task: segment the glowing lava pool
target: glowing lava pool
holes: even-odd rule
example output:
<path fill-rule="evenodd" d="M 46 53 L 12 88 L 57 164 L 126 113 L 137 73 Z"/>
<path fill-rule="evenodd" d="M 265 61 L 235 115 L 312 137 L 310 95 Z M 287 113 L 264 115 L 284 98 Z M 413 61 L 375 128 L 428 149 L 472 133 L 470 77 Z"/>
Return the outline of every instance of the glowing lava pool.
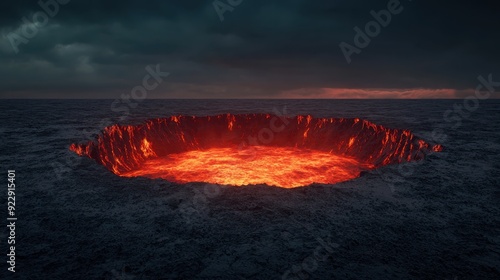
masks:
<path fill-rule="evenodd" d="M 430 144 L 415 136 L 409 130 L 391 129 L 363 120 L 354 119 L 314 118 L 310 116 L 297 116 L 293 118 L 264 114 L 236 115 L 227 114 L 207 117 L 181 116 L 173 116 L 169 118 L 150 120 L 144 124 L 136 126 L 127 126 L 115 125 L 105 128 L 96 140 L 81 144 L 72 144 L 69 149 L 82 156 L 90 157 L 117 175 L 125 177 L 137 177 L 162 178 L 176 183 L 203 182 L 240 186 L 244 185 L 261 184 L 289 188 L 309 185 L 313 183 L 334 184 L 359 177 L 362 170 L 370 170 L 381 166 L 424 159 L 429 153 L 441 151 L 442 147 L 437 144 Z"/>
<path fill-rule="evenodd" d="M 246 151 L 235 148 L 217 148 L 201 151 L 195 150 L 177 154 L 172 154 L 165 157 L 147 160 L 141 167 L 136 170 L 123 173 L 120 176 L 131 177 L 142 176 L 152 178 L 161 178 L 176 182 L 186 183 L 196 181 L 232 185 L 264 184 L 289 188 L 308 185 L 314 182 L 327 182 L 331 184 L 349 180 L 358 177 L 362 170 L 372 169 L 373 165 L 362 163 L 354 159 L 335 155 L 325 152 L 303 149 L 279 147 L 255 146 Z"/>

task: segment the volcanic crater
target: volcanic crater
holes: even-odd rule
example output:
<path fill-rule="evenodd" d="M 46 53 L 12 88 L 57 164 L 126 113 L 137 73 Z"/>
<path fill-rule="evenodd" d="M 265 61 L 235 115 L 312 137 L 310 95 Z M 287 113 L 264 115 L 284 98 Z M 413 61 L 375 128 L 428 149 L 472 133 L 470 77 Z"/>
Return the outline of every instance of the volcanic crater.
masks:
<path fill-rule="evenodd" d="M 168 118 L 153 119 L 137 126 L 125 125 L 115 125 L 105 128 L 95 140 L 80 144 L 75 143 L 70 145 L 70 149 L 79 155 L 91 158 L 115 174 L 124 177 L 138 177 L 161 178 L 177 183 L 202 182 L 238 186 L 260 184 L 288 188 L 306 186 L 314 183 L 333 184 L 359 177 L 362 171 L 374 169 L 386 165 L 421 160 L 429 153 L 442 151 L 442 146 L 438 144 L 431 144 L 415 136 L 408 130 L 387 128 L 362 119 L 334 118 L 315 118 L 309 115 L 289 117 L 266 114 L 225 114 L 213 116 L 172 116 Z"/>

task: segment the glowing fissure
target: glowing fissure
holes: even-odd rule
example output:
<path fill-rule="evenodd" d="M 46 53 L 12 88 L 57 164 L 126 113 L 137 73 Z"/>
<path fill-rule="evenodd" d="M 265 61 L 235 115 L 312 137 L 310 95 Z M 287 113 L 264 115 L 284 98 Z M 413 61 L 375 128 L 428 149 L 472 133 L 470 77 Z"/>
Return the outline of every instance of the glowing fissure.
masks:
<path fill-rule="evenodd" d="M 314 118 L 310 116 L 299 116 L 288 118 L 265 114 L 255 114 L 239 115 L 226 114 L 206 117 L 182 116 L 173 116 L 169 118 L 149 120 L 144 124 L 136 126 L 127 126 L 115 125 L 105 128 L 95 141 L 82 144 L 71 144 L 70 149 L 81 156 L 86 156 L 95 160 L 117 175 L 129 177 L 142 176 L 153 178 L 161 178 L 180 183 L 196 181 L 235 185 L 264 184 L 286 187 L 294 187 L 317 183 L 336 183 L 358 177 L 360 172 L 385 165 L 423 159 L 428 153 L 441 151 L 442 146 L 430 144 L 415 136 L 409 130 L 391 129 L 359 119 Z M 259 146 L 249 146 L 254 142 Z"/>

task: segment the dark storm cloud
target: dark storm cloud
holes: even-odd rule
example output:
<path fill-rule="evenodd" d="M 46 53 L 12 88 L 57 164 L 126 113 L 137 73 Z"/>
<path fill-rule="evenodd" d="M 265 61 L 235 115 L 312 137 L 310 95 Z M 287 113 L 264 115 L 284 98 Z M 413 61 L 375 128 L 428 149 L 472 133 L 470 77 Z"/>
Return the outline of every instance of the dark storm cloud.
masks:
<path fill-rule="evenodd" d="M 386 9 L 389 0 L 365 1 L 284 1 L 244 0 L 230 12 L 225 12 L 222 23 L 211 1 L 87 1 L 73 0 L 59 7 L 59 12 L 25 44 L 19 44 L 19 54 L 14 52 L 7 35 L 24 28 L 23 17 L 31 20 L 36 12 L 42 10 L 36 1 L 5 1 L 0 4 L 0 25 L 3 36 L 0 40 L 0 97 L 65 97 L 76 98 L 99 97 L 116 98 L 120 92 L 127 91 L 141 83 L 147 65 L 161 64 L 162 70 L 172 73 L 149 97 L 268 97 L 279 96 L 284 92 L 300 92 L 309 89 L 329 88 L 352 89 L 397 89 L 414 88 L 463 90 L 476 87 L 477 76 L 492 73 L 500 81 L 500 39 L 496 36 L 499 25 L 497 3 L 492 1 L 457 1 L 446 3 L 435 1 L 401 1 L 403 12 L 392 16 L 391 22 L 360 53 L 352 55 L 352 63 L 348 64 L 339 46 L 342 41 L 354 45 L 355 26 L 362 28 L 373 19 L 369 11 Z"/>

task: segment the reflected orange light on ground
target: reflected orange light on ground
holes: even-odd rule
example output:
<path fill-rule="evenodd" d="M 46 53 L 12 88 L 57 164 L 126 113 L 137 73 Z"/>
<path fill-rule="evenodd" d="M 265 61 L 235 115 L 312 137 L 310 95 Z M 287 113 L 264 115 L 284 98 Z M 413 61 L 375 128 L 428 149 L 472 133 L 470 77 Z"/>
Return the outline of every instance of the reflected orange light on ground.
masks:
<path fill-rule="evenodd" d="M 333 184 L 349 180 L 358 177 L 361 171 L 369 169 L 374 166 L 361 163 L 354 159 L 334 155 L 328 152 L 281 147 L 256 146 L 245 150 L 240 150 L 236 148 L 215 148 L 201 151 L 195 150 L 177 154 L 172 154 L 165 157 L 147 160 L 141 167 L 136 170 L 121 174 L 121 176 L 130 177 L 140 176 L 152 178 L 161 178 L 180 183 L 195 182 L 204 182 L 239 186 L 253 184 L 264 184 L 288 188 L 304 186 L 314 183 L 322 183 Z"/>

